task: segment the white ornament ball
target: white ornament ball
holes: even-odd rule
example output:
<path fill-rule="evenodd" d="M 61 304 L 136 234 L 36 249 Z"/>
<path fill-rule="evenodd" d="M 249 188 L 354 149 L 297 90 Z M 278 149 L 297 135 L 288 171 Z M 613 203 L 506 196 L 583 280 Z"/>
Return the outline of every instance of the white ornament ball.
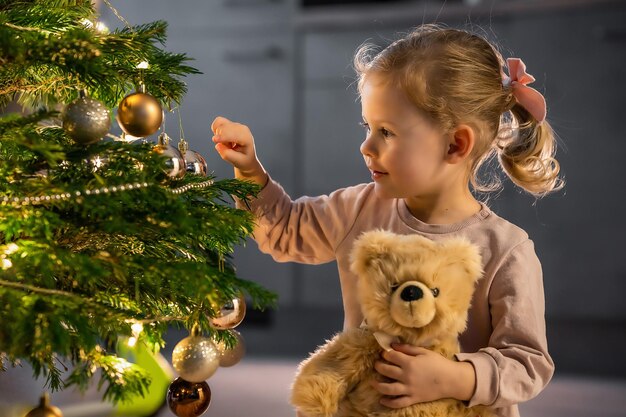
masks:
<path fill-rule="evenodd" d="M 210 339 L 200 336 L 189 336 L 179 342 L 175 347 L 172 354 L 172 364 L 175 370 L 177 371 L 181 378 L 187 381 L 196 383 L 204 381 L 209 378 L 215 373 L 219 366 L 219 353 L 215 345 Z"/>

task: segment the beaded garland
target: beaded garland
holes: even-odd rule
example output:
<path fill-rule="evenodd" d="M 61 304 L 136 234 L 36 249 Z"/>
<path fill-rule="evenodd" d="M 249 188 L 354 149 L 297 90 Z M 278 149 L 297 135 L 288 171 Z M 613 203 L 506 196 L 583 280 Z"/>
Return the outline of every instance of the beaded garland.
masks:
<path fill-rule="evenodd" d="M 50 202 L 65 201 L 84 196 L 106 194 L 121 192 L 129 190 L 145 188 L 151 185 L 146 182 L 133 183 L 107 187 L 102 187 L 94 189 L 87 189 L 83 191 L 78 191 L 54 194 L 42 196 L 28 197 L 13 197 L 3 196 L 0 201 L 0 204 L 5 205 L 9 204 L 16 205 L 30 205 L 45 204 Z M 174 194 L 181 194 L 192 189 L 202 189 L 210 186 L 214 184 L 214 180 L 209 180 L 190 184 L 167 190 Z"/>

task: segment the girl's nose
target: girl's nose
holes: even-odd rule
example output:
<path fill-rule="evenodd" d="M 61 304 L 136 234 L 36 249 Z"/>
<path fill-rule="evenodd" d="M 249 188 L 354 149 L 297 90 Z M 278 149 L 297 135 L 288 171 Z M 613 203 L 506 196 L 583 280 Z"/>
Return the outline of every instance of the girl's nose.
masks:
<path fill-rule="evenodd" d="M 363 156 L 372 158 L 375 154 L 375 149 L 373 145 L 372 140 L 370 135 L 368 135 L 365 140 L 364 140 L 360 146 L 360 152 L 361 152 Z"/>

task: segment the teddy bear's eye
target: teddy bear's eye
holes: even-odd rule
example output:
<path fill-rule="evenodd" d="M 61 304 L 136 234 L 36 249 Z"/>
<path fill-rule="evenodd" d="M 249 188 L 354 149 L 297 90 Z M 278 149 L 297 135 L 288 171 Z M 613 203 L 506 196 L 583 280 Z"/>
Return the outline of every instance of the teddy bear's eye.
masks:
<path fill-rule="evenodd" d="M 390 286 L 391 292 L 395 292 L 400 286 L 399 284 L 391 284 Z"/>
<path fill-rule="evenodd" d="M 438 288 L 435 288 L 431 289 L 431 291 L 434 297 L 437 297 L 439 294 L 439 290 Z"/>

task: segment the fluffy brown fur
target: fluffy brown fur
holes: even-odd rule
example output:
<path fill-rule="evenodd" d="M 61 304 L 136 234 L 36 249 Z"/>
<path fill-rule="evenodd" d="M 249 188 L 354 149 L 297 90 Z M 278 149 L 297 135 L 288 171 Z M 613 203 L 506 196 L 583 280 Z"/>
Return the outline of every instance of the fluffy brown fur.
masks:
<path fill-rule="evenodd" d="M 372 332 L 384 332 L 406 343 L 429 348 L 449 358 L 459 351 L 458 336 L 466 327 L 467 315 L 476 282 L 482 275 L 480 255 L 477 248 L 465 239 L 456 238 L 437 243 L 418 235 L 398 235 L 383 231 L 371 231 L 363 234 L 354 244 L 351 269 L 359 276 L 358 295 L 367 326 L 342 332 L 319 348 L 300 365 L 292 389 L 292 404 L 309 417 L 462 417 L 489 416 L 489 411 L 483 407 L 468 408 L 460 401 L 449 399 L 417 404 L 401 409 L 390 409 L 379 404 L 380 396 L 368 382 L 373 378 L 380 378 L 372 366 L 380 357 L 381 349 Z M 401 293 L 407 286 L 421 294 L 421 298 L 410 301 L 402 300 Z"/>

